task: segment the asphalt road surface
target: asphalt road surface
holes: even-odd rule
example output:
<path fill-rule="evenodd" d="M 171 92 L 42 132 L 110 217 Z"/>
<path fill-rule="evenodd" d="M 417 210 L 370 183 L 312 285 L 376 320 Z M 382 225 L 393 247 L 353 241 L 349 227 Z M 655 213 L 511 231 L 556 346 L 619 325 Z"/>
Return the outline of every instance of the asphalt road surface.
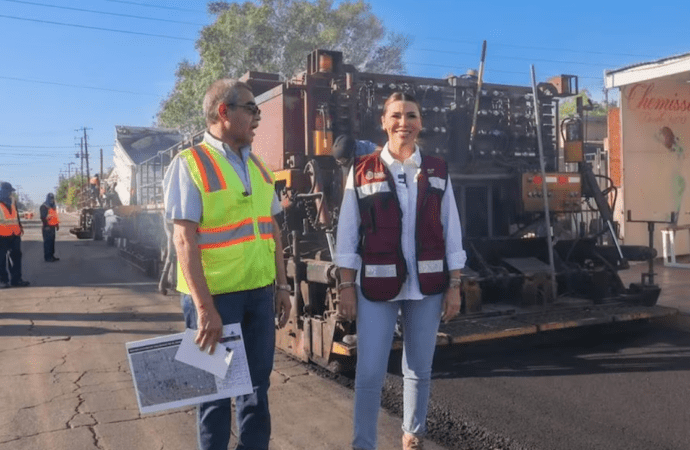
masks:
<path fill-rule="evenodd" d="M 66 234 L 68 226 L 61 228 L 56 253 L 62 260 L 56 263 L 42 262 L 40 228 L 28 227 L 23 247 L 25 278 L 33 284 L 31 290 L 1 290 L 0 375 L 3 385 L 0 413 L 0 450 L 30 449 L 79 450 L 122 448 L 162 448 L 168 450 L 193 448 L 193 411 L 189 408 L 143 417 L 138 414 L 123 349 L 124 342 L 181 331 L 181 316 L 176 298 L 159 296 L 155 291 L 156 282 L 115 256 L 117 251 L 101 242 L 77 241 Z M 548 342 L 540 337 L 517 339 L 436 352 L 429 419 L 431 439 L 452 450 L 690 450 L 690 387 L 690 334 L 650 324 L 616 329 L 588 329 L 551 335 Z M 322 384 L 292 360 L 278 357 L 272 387 L 276 419 L 276 449 L 346 449 L 349 440 L 352 394 L 335 383 Z M 400 377 L 394 370 L 387 381 L 384 403 L 390 411 L 400 414 Z M 391 433 L 390 442 L 398 442 L 399 426 L 386 417 Z M 323 446 L 322 442 L 339 442 L 338 446 Z M 380 450 L 400 448 L 395 443 Z"/>
<path fill-rule="evenodd" d="M 433 436 L 451 448 L 463 449 L 606 450 L 690 450 L 690 334 L 650 324 L 636 324 L 616 328 L 594 328 L 551 335 L 548 341 L 542 338 L 529 338 L 448 350 L 437 351 L 433 370 L 432 401 L 429 419 Z M 387 382 L 392 392 L 400 389 L 400 375 L 392 375 Z M 401 406 L 395 402 L 398 395 L 387 395 L 388 407 L 395 411 Z"/>

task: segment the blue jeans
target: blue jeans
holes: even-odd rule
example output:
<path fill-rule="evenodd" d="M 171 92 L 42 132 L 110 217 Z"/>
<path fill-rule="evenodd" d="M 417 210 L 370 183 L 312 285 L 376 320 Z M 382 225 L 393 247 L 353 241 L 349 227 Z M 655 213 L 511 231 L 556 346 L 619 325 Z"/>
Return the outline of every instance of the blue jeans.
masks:
<path fill-rule="evenodd" d="M 268 450 L 271 428 L 268 398 L 270 375 L 273 367 L 275 338 L 274 305 L 274 290 L 272 286 L 262 288 L 214 296 L 214 302 L 224 324 L 237 323 L 241 325 L 252 383 L 254 390 L 253 394 L 235 397 L 236 420 L 238 432 L 238 443 L 235 450 Z M 200 450 L 227 450 L 230 441 L 231 427 L 231 398 L 200 404 L 197 411 L 198 433 L 198 445 Z M 192 329 L 197 329 L 197 314 L 190 295 L 182 294 L 181 300 L 186 326 Z"/>
<path fill-rule="evenodd" d="M 12 235 L 14 236 L 0 237 L 0 282 L 7 283 L 16 284 L 22 281 L 22 262 L 21 241 L 21 237 L 17 235 Z M 8 275 L 8 262 L 10 262 L 9 271 L 9 278 Z"/>
<path fill-rule="evenodd" d="M 55 248 L 56 232 L 56 228 L 51 226 L 47 227 L 43 225 L 42 229 L 44 256 L 45 261 L 48 261 L 54 258 Z"/>
<path fill-rule="evenodd" d="M 377 448 L 377 423 L 381 400 L 381 393 L 386 373 L 398 312 L 402 314 L 403 340 L 403 351 L 402 368 L 404 380 L 403 401 L 404 406 L 402 430 L 406 433 L 421 436 L 427 434 L 426 420 L 430 391 L 431 370 L 442 309 L 442 294 L 430 296 L 422 300 L 406 300 L 391 302 L 373 302 L 364 298 L 358 286 L 357 313 L 357 361 L 355 381 L 354 432 L 353 447 L 358 449 L 373 450 Z"/>

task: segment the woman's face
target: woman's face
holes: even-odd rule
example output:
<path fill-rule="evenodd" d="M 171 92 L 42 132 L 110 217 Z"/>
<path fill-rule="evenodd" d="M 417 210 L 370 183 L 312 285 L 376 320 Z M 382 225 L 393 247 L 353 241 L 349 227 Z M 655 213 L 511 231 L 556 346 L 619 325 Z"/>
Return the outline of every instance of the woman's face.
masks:
<path fill-rule="evenodd" d="M 389 104 L 382 118 L 382 126 L 388 136 L 389 146 L 392 145 L 397 148 L 403 145 L 414 143 L 422 128 L 421 114 L 417 106 L 414 102 L 404 101 L 396 101 Z"/>

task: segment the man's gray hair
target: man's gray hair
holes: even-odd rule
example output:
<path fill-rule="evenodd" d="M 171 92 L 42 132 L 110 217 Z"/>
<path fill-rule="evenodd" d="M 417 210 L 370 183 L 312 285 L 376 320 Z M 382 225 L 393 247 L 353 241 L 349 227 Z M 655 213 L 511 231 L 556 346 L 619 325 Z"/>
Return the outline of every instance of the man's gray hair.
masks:
<path fill-rule="evenodd" d="M 228 78 L 224 78 L 216 81 L 209 87 L 203 101 L 203 110 L 207 127 L 219 121 L 218 108 L 221 103 L 230 104 L 235 104 L 239 97 L 239 91 L 242 89 L 252 92 L 251 88 L 248 84 L 235 79 Z"/>

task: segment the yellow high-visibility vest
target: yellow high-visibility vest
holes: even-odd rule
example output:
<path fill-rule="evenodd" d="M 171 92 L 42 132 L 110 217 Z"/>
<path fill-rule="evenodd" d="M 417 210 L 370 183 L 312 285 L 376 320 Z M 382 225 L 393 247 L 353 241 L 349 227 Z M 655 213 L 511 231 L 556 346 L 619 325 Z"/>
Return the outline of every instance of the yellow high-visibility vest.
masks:
<path fill-rule="evenodd" d="M 242 181 L 224 155 L 204 141 L 198 146 L 184 150 L 178 156 L 186 159 L 191 177 L 201 194 L 202 206 L 202 217 L 197 229 L 197 243 L 201 251 L 202 266 L 208 287 L 212 295 L 248 290 L 266 286 L 275 281 L 275 246 L 271 209 L 274 193 L 274 175 L 257 156 L 251 153 L 248 161 L 249 175 L 252 191 L 250 195 L 246 195 Z M 178 263 L 177 291 L 190 294 L 189 288 Z"/>
<path fill-rule="evenodd" d="M 0 202 L 0 236 L 7 237 L 15 235 L 17 236 L 21 234 L 21 229 L 19 222 L 16 206 L 13 201 L 10 209 L 7 208 L 5 204 Z"/>

